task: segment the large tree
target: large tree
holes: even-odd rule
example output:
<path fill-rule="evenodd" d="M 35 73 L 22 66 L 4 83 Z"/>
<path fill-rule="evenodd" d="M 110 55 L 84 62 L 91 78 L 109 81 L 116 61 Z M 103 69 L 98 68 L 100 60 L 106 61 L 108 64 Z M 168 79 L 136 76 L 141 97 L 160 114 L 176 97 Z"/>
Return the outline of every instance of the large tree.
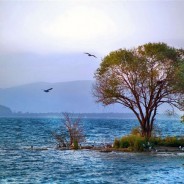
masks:
<path fill-rule="evenodd" d="M 142 45 L 136 48 L 128 50 L 126 49 L 122 49 L 112 52 L 103 59 L 100 66 L 95 73 L 96 83 L 94 86 L 94 94 L 97 98 L 97 101 L 107 105 L 117 103 L 121 104 L 134 112 L 140 124 L 142 132 L 142 136 L 149 138 L 151 135 L 153 128 L 153 124 L 157 113 L 158 107 L 164 103 L 168 103 L 173 107 L 182 108 L 182 104 L 184 100 L 184 50 L 170 47 L 164 43 L 147 43 L 149 44 Z"/>

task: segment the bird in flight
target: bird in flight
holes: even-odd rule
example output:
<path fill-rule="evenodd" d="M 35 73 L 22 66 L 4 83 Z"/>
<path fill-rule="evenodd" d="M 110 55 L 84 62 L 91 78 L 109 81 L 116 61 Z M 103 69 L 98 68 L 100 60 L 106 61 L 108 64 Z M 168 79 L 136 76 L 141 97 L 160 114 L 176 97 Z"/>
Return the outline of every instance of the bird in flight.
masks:
<path fill-rule="evenodd" d="M 90 57 L 92 56 L 93 57 L 98 58 L 94 55 L 89 53 L 83 53 L 86 54 Z"/>
<path fill-rule="evenodd" d="M 48 89 L 42 90 L 47 93 L 54 88 L 50 88 Z"/>

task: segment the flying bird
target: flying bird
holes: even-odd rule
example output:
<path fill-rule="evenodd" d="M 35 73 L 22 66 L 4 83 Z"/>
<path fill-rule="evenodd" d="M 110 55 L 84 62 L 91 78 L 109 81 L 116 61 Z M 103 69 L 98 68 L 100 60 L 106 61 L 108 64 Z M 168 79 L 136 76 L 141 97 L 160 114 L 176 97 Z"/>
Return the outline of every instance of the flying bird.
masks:
<path fill-rule="evenodd" d="M 83 53 L 86 54 L 90 57 L 94 57 L 97 58 L 95 55 L 88 53 Z"/>
<path fill-rule="evenodd" d="M 47 93 L 54 88 L 50 88 L 48 89 L 42 90 Z"/>

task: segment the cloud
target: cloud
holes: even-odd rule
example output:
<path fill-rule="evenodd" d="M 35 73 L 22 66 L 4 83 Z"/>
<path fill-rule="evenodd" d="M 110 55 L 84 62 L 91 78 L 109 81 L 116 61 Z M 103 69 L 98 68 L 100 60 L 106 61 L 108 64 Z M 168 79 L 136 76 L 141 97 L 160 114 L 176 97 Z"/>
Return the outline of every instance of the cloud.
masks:
<path fill-rule="evenodd" d="M 38 1 L 21 2 L 17 1 L 6 1 L 0 2 L 0 28 L 0 52 L 19 52 L 54 53 L 59 52 L 59 53 L 88 51 L 106 54 L 111 51 L 116 49 L 125 47 L 127 48 L 132 47 L 149 42 L 154 42 L 163 41 L 169 43 L 173 40 L 183 40 L 183 26 L 182 22 L 183 12 L 182 8 L 184 3 L 180 2 L 137 2 L 115 1 L 109 0 L 105 1 L 89 0 L 70 0 L 66 1 L 45 1 L 44 2 Z"/>
<path fill-rule="evenodd" d="M 135 27 L 131 20 L 130 12 L 125 8 L 123 3 L 114 3 L 110 0 L 105 3 L 107 1 L 82 1 L 63 1 L 51 2 L 47 1 L 43 2 L 26 2 L 18 3 L 17 1 L 9 3 L 0 4 L 0 9 L 2 16 L 0 16 L 0 23 L 1 27 L 0 34 L 1 40 L 0 47 L 0 51 L 7 52 L 30 52 L 43 53 L 66 52 L 91 51 L 105 54 L 114 49 L 117 49 L 117 43 L 128 39 L 133 35 Z"/>
<path fill-rule="evenodd" d="M 27 12 L 21 8 L 21 12 L 12 12 L 12 16 L 14 15 L 15 17 L 8 16 L 6 23 L 4 20 L 3 29 L 1 35 L 4 42 L 4 48 L 11 50 L 15 50 L 38 52 L 49 52 L 68 51 L 68 52 L 80 50 L 97 48 L 100 43 L 108 40 L 109 42 L 118 35 L 118 30 L 117 26 L 113 21 L 109 15 L 104 12 L 100 10 L 82 5 L 84 6 L 78 6 L 70 7 L 60 12 L 54 12 L 54 9 L 51 10 L 49 15 L 48 13 L 48 9 L 44 10 L 42 6 L 41 12 L 38 11 L 41 7 L 33 11 L 27 7 Z"/>
<path fill-rule="evenodd" d="M 67 50 L 82 50 L 86 49 L 86 46 L 90 46 L 96 47 L 97 44 L 103 40 L 107 40 L 110 37 L 115 37 L 117 34 L 117 27 L 108 15 L 98 10 L 91 8 L 83 6 L 79 6 L 70 9 L 65 12 L 61 15 L 52 20 L 41 27 L 41 31 L 49 44 L 50 42 L 53 46 L 53 49 L 58 49 L 56 48 Z"/>
<path fill-rule="evenodd" d="M 112 0 L 64 0 L 60 1 L 0 1 L 0 86 L 9 86 L 28 82 L 43 81 L 49 81 L 51 82 L 73 80 L 92 79 L 93 74 L 99 64 L 101 58 L 113 50 L 121 48 L 131 48 L 149 42 L 165 42 L 172 46 L 180 47 L 184 47 L 184 36 L 183 32 L 184 28 L 183 20 L 184 14 L 183 8 L 184 2 L 176 1 L 153 1 L 149 2 Z M 91 52 L 98 56 L 98 62 L 92 58 L 86 57 L 82 52 Z"/>
<path fill-rule="evenodd" d="M 68 41 L 86 41 L 95 40 L 101 38 L 103 35 L 107 37 L 107 36 L 114 35 L 116 32 L 116 25 L 111 21 L 109 17 L 97 10 L 89 8 L 83 7 L 76 7 L 74 8 L 69 10 L 65 12 L 62 16 L 58 17 L 53 21 L 48 23 L 43 31 L 47 36 L 53 39 L 58 39 L 62 40 L 66 39 Z"/>

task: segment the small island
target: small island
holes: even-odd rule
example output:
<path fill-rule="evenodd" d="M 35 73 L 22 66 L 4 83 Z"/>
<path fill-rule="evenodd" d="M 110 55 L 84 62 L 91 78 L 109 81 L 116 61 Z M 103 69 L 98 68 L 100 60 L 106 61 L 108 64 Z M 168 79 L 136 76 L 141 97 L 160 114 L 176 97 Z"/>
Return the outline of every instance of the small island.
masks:
<path fill-rule="evenodd" d="M 98 102 L 106 106 L 112 104 L 120 104 L 133 112 L 139 123 L 139 128 L 133 129 L 131 134 L 118 139 L 115 139 L 113 145 L 106 145 L 107 148 L 102 148 L 90 147 L 93 149 L 100 149 L 107 152 L 111 150 L 132 151 L 166 151 L 168 150 L 173 151 L 183 151 L 184 143 L 184 138 L 182 137 L 158 137 L 154 124 L 158 109 L 161 105 L 166 104 L 170 105 L 174 113 L 174 108 L 182 110 L 184 106 L 183 77 L 184 70 L 183 63 L 183 56 L 184 50 L 171 47 L 164 43 L 149 43 L 147 44 L 141 45 L 133 49 L 121 49 L 112 52 L 102 59 L 102 63 L 95 73 L 95 77 L 96 81 L 94 87 L 94 94 Z M 83 141 L 84 138 L 81 127 L 79 125 L 79 119 L 77 119 L 75 123 L 71 123 L 69 116 L 64 114 L 66 121 L 65 126 L 69 134 L 70 139 L 69 144 L 64 143 L 64 137 L 54 134 L 55 138 L 59 141 L 59 148 L 63 144 L 75 149 L 79 149 L 79 143 Z"/>

